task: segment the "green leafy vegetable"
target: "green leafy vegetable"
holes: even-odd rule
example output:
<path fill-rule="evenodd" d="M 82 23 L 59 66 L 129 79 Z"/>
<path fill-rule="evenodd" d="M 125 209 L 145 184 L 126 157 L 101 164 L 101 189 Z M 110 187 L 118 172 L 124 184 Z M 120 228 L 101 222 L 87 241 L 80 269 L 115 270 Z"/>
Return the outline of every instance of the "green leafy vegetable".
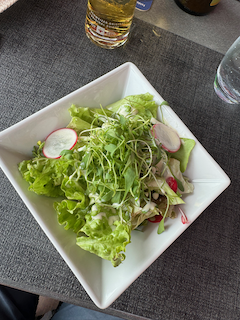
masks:
<path fill-rule="evenodd" d="M 98 214 L 98 216 L 86 215 L 86 222 L 84 226 L 81 230 L 84 234 L 84 236 L 77 237 L 77 243 L 81 248 L 90 252 L 96 254 L 102 258 L 111 261 L 114 267 L 118 266 L 125 258 L 124 252 L 127 244 L 130 243 L 131 235 L 131 228 L 129 224 L 119 221 L 119 215 L 113 214 L 109 208 L 103 207 L 104 214 Z"/>
<path fill-rule="evenodd" d="M 180 166 L 181 172 L 185 172 L 189 160 L 190 154 L 195 145 L 195 141 L 193 139 L 181 138 L 182 142 L 180 149 L 175 153 L 171 156 L 180 161 Z"/>
<path fill-rule="evenodd" d="M 195 141 L 188 139 L 182 139 L 182 145 L 178 152 L 170 154 L 157 145 L 151 132 L 153 118 L 156 118 L 158 106 L 150 93 L 145 94 L 129 96 L 104 108 L 93 109 L 72 105 L 69 110 L 71 117 L 68 127 L 73 129 L 79 134 L 79 139 L 72 150 L 64 150 L 59 159 L 46 159 L 41 152 L 44 143 L 38 142 L 33 151 L 34 158 L 23 161 L 19 164 L 19 170 L 24 178 L 29 184 L 29 190 L 41 195 L 52 197 L 62 197 L 62 201 L 55 201 L 54 208 L 57 213 L 58 222 L 67 230 L 72 230 L 76 235 L 76 244 L 86 250 L 110 261 L 114 267 L 118 266 L 125 258 L 126 245 L 130 243 L 132 230 L 136 229 L 141 225 L 146 224 L 147 219 L 161 214 L 163 218 L 158 227 L 158 234 L 164 232 L 164 220 L 168 217 L 175 217 L 174 206 L 184 203 L 181 197 L 185 193 L 193 192 L 193 186 L 182 174 L 185 170 Z M 166 182 L 168 176 L 174 177 L 177 182 L 178 188 L 176 194 Z M 154 199 L 153 194 L 159 194 L 160 201 Z"/>

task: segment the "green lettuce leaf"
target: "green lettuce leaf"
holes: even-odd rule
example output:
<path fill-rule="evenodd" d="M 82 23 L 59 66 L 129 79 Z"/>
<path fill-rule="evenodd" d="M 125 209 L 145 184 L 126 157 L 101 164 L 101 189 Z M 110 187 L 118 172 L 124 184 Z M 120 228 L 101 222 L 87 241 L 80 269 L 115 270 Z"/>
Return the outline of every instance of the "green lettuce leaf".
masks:
<path fill-rule="evenodd" d="M 80 202 L 75 201 L 71 200 L 63 200 L 60 202 L 55 202 L 54 205 L 54 209 L 56 210 L 59 224 L 64 226 L 65 230 L 73 229 L 73 233 L 74 232 L 78 234 L 85 223 L 85 216 L 87 212 L 87 209 L 83 209 L 82 203 Z"/>
<path fill-rule="evenodd" d="M 182 141 L 180 149 L 176 152 L 171 154 L 171 158 L 172 157 L 180 161 L 180 168 L 181 172 L 185 172 L 189 159 L 191 152 L 195 145 L 195 141 L 193 139 L 181 138 L 181 142 Z"/>
<path fill-rule="evenodd" d="M 140 115 L 141 114 L 146 115 L 144 116 L 149 115 L 149 118 L 153 117 L 156 118 L 157 114 L 158 105 L 156 103 L 153 99 L 153 95 L 149 94 L 151 93 L 145 93 L 147 94 L 131 95 L 126 97 L 114 103 L 107 106 L 106 108 L 116 113 L 123 114 L 123 115 L 127 113 L 134 112 L 134 109 L 138 111 Z"/>
<path fill-rule="evenodd" d="M 169 204 L 172 205 L 184 204 L 185 202 L 171 189 L 167 183 L 164 178 L 157 177 L 156 179 L 153 179 L 148 182 L 147 185 L 150 190 L 154 190 L 162 195 L 163 195 L 167 196 L 169 200 Z"/>
<path fill-rule="evenodd" d="M 143 212 L 141 207 L 137 207 L 134 212 L 132 212 L 131 216 L 131 220 L 132 230 L 136 229 L 141 223 L 147 219 L 155 216 L 160 214 L 158 210 L 157 210 L 155 206 L 152 210 L 148 210 L 147 212 Z M 166 209 L 166 205 L 165 208 L 163 209 Z"/>
<path fill-rule="evenodd" d="M 81 228 L 81 232 L 84 233 L 84 236 L 79 236 L 76 241 L 77 245 L 83 249 L 95 254 L 102 258 L 110 261 L 114 267 L 118 266 L 125 258 L 126 245 L 130 243 L 131 239 L 131 225 L 119 220 L 119 215 L 115 212 L 106 207 L 101 207 L 103 208 L 97 210 L 98 214 L 94 216 L 95 215 L 90 214 L 86 215 L 86 221 L 85 225 Z"/>
<path fill-rule="evenodd" d="M 174 158 L 170 158 L 168 164 L 172 174 L 177 181 L 178 185 L 181 184 L 182 188 L 182 191 L 179 187 L 180 191 L 178 191 L 182 194 L 192 193 L 194 189 L 194 187 L 192 183 L 190 183 L 186 177 L 184 177 L 180 169 L 181 163 L 180 161 Z"/>
<path fill-rule="evenodd" d="M 29 183 L 29 190 L 35 192 L 36 194 L 49 196 L 50 197 L 57 197 L 65 195 L 61 189 L 61 184 L 65 175 L 69 173 L 69 168 L 72 167 L 72 161 L 70 160 L 68 161 L 61 159 L 36 158 L 31 160 L 25 160 L 20 163 L 18 167 L 20 172 L 25 180 Z"/>
<path fill-rule="evenodd" d="M 95 128 L 102 125 L 102 123 L 100 115 L 105 115 L 109 116 L 113 113 L 111 111 L 100 108 L 92 108 L 78 107 L 74 104 L 68 109 L 71 116 L 71 120 L 67 127 L 75 130 L 78 134 L 84 130 L 89 130 L 87 129 Z"/>
<path fill-rule="evenodd" d="M 62 181 L 61 188 L 65 195 L 67 199 L 76 200 L 78 201 L 80 207 L 80 204 L 82 208 L 84 208 L 89 204 L 89 200 L 87 196 L 85 195 L 86 191 L 85 192 L 86 185 L 85 185 L 79 180 L 73 179 L 75 178 L 70 178 L 67 176 L 66 175 Z"/>

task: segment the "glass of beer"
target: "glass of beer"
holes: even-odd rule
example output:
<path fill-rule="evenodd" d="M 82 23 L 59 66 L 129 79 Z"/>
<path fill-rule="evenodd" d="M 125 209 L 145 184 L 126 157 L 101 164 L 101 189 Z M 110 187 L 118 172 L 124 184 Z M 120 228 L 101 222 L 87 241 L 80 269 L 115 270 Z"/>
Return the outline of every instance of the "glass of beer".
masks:
<path fill-rule="evenodd" d="M 112 49 L 123 45 L 127 41 L 132 21 L 137 0 L 88 0 L 85 28 L 86 34 L 91 41 L 100 46 L 104 48 Z"/>

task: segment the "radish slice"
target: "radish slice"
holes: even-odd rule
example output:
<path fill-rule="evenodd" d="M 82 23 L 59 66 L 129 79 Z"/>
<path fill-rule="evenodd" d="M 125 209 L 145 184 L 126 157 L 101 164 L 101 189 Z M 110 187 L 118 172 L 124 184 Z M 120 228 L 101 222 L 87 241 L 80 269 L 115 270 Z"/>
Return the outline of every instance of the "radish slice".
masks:
<path fill-rule="evenodd" d="M 188 224 L 189 222 L 189 221 L 186 215 L 180 207 L 178 208 L 181 214 L 181 220 L 183 224 Z"/>
<path fill-rule="evenodd" d="M 170 176 L 170 177 L 167 178 L 166 181 L 170 188 L 176 193 L 178 188 L 177 182 L 174 178 Z"/>
<path fill-rule="evenodd" d="M 162 220 L 163 216 L 160 214 L 155 216 L 154 216 L 150 218 L 148 218 L 148 221 L 154 223 L 158 223 Z"/>
<path fill-rule="evenodd" d="M 49 158 L 56 159 L 61 157 L 60 154 L 63 150 L 71 150 L 75 145 L 77 141 L 78 137 L 77 133 L 72 129 L 68 128 L 63 128 L 56 130 L 49 134 L 46 139 L 45 142 L 43 149 L 43 153 L 45 157 Z"/>
<path fill-rule="evenodd" d="M 171 153 L 177 152 L 179 149 L 181 145 L 181 141 L 178 135 L 173 129 L 162 123 L 158 123 L 154 125 L 153 126 L 152 133 L 154 137 L 159 144 L 161 144 L 162 148 Z"/>

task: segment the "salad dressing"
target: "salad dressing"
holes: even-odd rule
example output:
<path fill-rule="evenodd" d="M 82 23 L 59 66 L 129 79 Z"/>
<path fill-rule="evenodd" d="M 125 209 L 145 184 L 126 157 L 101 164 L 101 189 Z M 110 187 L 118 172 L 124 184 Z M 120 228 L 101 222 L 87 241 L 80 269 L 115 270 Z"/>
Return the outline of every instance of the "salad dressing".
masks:
<path fill-rule="evenodd" d="M 101 213 L 96 214 L 98 215 L 92 216 L 92 220 L 100 219 L 98 220 L 100 220 L 104 217 L 106 217 L 106 213 L 104 212 L 99 212 Z"/>
<path fill-rule="evenodd" d="M 153 211 L 156 206 L 156 203 L 151 201 L 147 202 L 147 203 L 142 209 L 143 212 L 148 212 L 149 210 Z"/>

